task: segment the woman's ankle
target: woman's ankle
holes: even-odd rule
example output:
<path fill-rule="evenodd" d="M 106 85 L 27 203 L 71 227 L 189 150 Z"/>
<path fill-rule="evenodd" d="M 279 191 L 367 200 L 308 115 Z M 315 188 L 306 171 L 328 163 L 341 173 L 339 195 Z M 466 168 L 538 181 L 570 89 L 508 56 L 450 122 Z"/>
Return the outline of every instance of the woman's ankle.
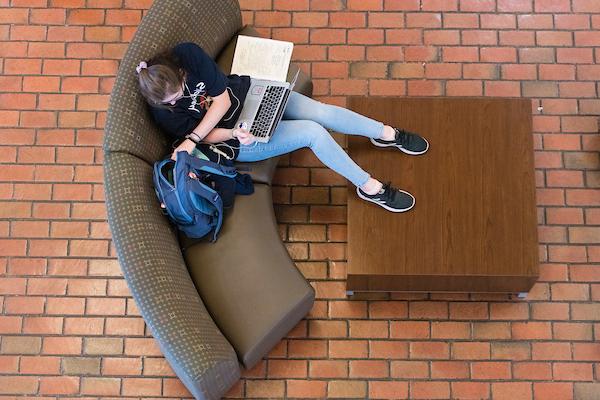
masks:
<path fill-rule="evenodd" d="M 388 125 L 385 125 L 383 131 L 382 135 L 380 139 L 386 141 L 391 141 L 395 139 L 395 132 L 394 128 Z"/>
<path fill-rule="evenodd" d="M 378 193 L 381 189 L 383 185 L 382 183 L 377 180 L 373 178 L 369 178 L 369 179 L 365 184 L 360 187 L 361 190 L 369 195 L 373 195 Z"/>

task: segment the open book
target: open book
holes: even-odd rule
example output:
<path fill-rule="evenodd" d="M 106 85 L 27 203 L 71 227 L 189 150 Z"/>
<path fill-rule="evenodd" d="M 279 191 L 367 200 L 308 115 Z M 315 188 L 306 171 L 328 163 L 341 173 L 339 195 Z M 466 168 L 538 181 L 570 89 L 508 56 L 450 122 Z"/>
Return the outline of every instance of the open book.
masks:
<path fill-rule="evenodd" d="M 293 49 L 293 43 L 291 42 L 239 35 L 237 41 L 231 72 L 232 74 L 245 75 L 249 75 L 254 78 L 284 82 L 286 81 L 289 66 Z"/>

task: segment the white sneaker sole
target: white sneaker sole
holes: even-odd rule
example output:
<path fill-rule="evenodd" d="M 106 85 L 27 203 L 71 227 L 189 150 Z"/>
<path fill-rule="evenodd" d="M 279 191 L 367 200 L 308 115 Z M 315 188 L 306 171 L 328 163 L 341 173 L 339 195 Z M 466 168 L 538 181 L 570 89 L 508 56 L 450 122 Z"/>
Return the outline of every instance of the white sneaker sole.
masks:
<path fill-rule="evenodd" d="M 429 143 L 424 137 L 423 139 L 427 144 L 426 148 L 424 151 L 420 152 L 414 152 L 395 144 L 385 144 L 379 143 L 372 138 L 370 138 L 371 143 L 376 146 L 384 148 L 389 147 L 394 147 L 407 154 L 412 155 L 421 155 L 427 152 L 429 148 Z"/>
<path fill-rule="evenodd" d="M 403 209 L 399 209 L 393 208 L 364 196 L 361 194 L 359 189 L 357 186 L 356 191 L 358 196 L 362 199 L 373 203 L 391 212 L 400 213 L 405 212 L 410 210 L 415 206 L 416 202 L 416 200 L 414 196 L 408 192 L 399 189 L 399 191 L 408 195 L 412 198 L 413 201 L 411 206 L 409 208 Z"/>

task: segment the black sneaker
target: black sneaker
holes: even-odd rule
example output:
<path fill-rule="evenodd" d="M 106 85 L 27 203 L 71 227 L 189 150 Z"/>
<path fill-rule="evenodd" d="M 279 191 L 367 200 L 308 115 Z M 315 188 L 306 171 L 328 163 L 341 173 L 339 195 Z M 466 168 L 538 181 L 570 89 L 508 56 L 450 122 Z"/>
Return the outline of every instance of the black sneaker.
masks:
<path fill-rule="evenodd" d="M 357 193 L 360 198 L 374 203 L 384 208 L 389 211 L 398 213 L 407 211 L 414 207 L 415 203 L 415 198 L 408 192 L 392 187 L 389 182 L 384 184 L 380 192 L 374 195 L 369 195 L 357 187 Z"/>
<path fill-rule="evenodd" d="M 396 128 L 393 128 L 395 132 L 395 139 L 391 141 L 370 138 L 371 142 L 376 146 L 381 147 L 395 147 L 407 154 L 414 155 L 420 155 L 425 153 L 429 149 L 429 144 L 427 140 L 417 134 Z"/>

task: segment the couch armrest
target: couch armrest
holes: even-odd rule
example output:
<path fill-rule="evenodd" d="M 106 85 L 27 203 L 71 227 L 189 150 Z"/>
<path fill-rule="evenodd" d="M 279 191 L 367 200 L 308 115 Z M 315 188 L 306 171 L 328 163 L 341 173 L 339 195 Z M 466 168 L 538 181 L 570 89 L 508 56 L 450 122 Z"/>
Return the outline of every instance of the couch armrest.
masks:
<path fill-rule="evenodd" d="M 161 214 L 152 185 L 152 166 L 129 153 L 105 153 L 104 168 L 106 199 L 110 227 L 122 270 L 128 285 L 144 319 L 158 342 L 162 351 L 177 375 L 196 399 L 219 399 L 240 378 L 240 367 L 233 348 L 217 328 L 205 307 L 193 283 L 186 267 L 175 235 L 166 217 Z"/>

